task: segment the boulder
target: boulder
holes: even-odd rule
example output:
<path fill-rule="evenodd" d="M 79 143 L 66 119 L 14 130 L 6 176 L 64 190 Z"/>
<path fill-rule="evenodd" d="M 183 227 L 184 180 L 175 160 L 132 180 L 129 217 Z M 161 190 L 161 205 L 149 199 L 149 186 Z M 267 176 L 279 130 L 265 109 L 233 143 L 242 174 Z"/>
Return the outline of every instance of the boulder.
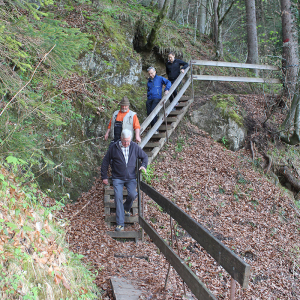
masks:
<path fill-rule="evenodd" d="M 224 114 L 224 110 L 220 107 L 218 107 L 214 101 L 209 101 L 198 109 L 192 112 L 191 117 L 191 121 L 201 129 L 205 131 L 211 135 L 213 139 L 226 145 L 227 148 L 233 151 L 237 151 L 239 149 L 243 146 L 246 134 L 246 130 L 239 120 L 236 120 L 228 114 Z"/>

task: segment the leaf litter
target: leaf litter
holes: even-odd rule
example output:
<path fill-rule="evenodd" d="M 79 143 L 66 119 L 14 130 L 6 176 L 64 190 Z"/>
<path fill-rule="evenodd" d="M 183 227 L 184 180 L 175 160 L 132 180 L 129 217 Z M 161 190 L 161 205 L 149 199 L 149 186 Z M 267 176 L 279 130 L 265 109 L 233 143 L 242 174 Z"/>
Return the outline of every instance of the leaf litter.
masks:
<path fill-rule="evenodd" d="M 230 151 L 193 125 L 188 122 L 179 128 L 181 137 L 171 137 L 172 142 L 161 150 L 158 159 L 153 163 L 155 169 L 152 185 L 155 189 L 171 200 L 214 235 L 219 240 L 251 266 L 251 273 L 248 289 L 243 289 L 237 284 L 236 299 L 300 299 L 300 243 L 299 239 L 300 223 L 299 216 L 291 206 L 293 200 L 285 190 L 272 184 L 264 175 L 253 169 L 250 150 L 241 149 L 238 153 Z M 60 216 L 70 219 L 67 238 L 72 250 L 85 256 L 85 260 L 91 263 L 98 272 L 96 283 L 104 292 L 104 299 L 113 298 L 109 280 L 113 276 L 124 277 L 143 291 L 141 299 L 182 299 L 185 290 L 190 293 L 189 289 L 183 286 L 182 280 L 171 267 L 165 293 L 164 288 L 168 265 L 167 261 L 146 234 L 143 242 L 123 242 L 112 239 L 106 232 L 115 228 L 108 228 L 104 221 L 103 185 L 99 177 L 89 192 L 83 194 L 77 203 L 67 205 Z M 175 251 L 180 250 L 180 256 L 212 293 L 219 299 L 230 299 L 230 276 L 204 249 L 173 221 L 178 244 L 173 240 Z M 145 204 L 144 208 L 145 218 L 167 242 L 171 242 L 169 215 L 165 213 L 150 199 L 146 195 L 142 195 Z M 139 230 L 139 224 L 126 227 L 125 230 Z"/>

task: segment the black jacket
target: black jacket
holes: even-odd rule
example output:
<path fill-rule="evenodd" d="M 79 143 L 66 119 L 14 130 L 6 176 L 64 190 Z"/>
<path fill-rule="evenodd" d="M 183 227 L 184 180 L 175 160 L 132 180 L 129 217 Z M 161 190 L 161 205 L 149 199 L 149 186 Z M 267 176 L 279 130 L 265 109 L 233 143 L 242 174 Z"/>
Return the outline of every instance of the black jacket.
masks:
<path fill-rule="evenodd" d="M 169 60 L 166 64 L 166 72 L 169 80 L 171 81 L 175 81 L 180 74 L 180 67 L 182 66 L 183 69 L 185 69 L 188 67 L 188 63 L 185 62 L 179 59 L 175 59 L 172 64 Z"/>
<path fill-rule="evenodd" d="M 107 179 L 107 173 L 110 162 L 112 166 L 112 179 L 116 179 L 127 180 L 136 178 L 136 158 L 142 159 L 141 166 L 147 168 L 148 160 L 148 156 L 136 143 L 131 141 L 129 151 L 128 163 L 126 165 L 124 156 L 118 140 L 118 141 L 113 144 L 109 149 L 106 154 L 103 160 L 101 168 L 101 176 L 102 180 Z"/>

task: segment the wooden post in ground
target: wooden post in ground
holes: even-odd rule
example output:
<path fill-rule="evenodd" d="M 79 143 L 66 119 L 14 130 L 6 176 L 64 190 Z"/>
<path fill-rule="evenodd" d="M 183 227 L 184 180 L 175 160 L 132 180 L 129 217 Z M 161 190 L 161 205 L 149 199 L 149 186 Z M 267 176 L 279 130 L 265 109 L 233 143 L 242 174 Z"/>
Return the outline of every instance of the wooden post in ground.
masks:
<path fill-rule="evenodd" d="M 192 98 L 194 101 L 194 93 L 193 78 L 193 72 L 192 61 L 190 61 L 191 71 L 191 76 L 192 90 Z"/>
<path fill-rule="evenodd" d="M 138 202 L 138 217 L 143 216 L 142 214 L 141 203 L 141 194 L 140 187 L 141 177 L 141 173 L 139 169 L 140 169 L 140 161 L 137 157 L 136 163 L 137 179 L 137 186 Z M 142 242 L 143 240 L 143 228 L 141 233 L 142 237 Z"/>
<path fill-rule="evenodd" d="M 167 118 L 165 106 L 165 101 L 163 104 L 164 117 L 166 129 L 166 141 L 168 144 L 168 137 L 167 122 Z"/>
<path fill-rule="evenodd" d="M 236 282 L 232 276 L 231 278 L 231 283 L 230 296 L 230 300 L 234 300 L 235 298 Z"/>

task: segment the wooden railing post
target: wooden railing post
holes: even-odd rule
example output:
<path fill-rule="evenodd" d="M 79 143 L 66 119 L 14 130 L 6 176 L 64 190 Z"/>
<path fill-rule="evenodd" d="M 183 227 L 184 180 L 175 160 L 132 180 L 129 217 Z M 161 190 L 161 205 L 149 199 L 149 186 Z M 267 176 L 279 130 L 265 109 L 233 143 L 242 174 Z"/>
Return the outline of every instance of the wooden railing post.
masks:
<path fill-rule="evenodd" d="M 137 186 L 138 202 L 138 213 L 139 219 L 141 215 L 143 218 L 143 212 L 141 206 L 141 191 L 140 187 L 141 177 L 142 175 L 140 170 L 140 161 L 137 157 L 136 163 L 137 179 Z M 143 228 L 141 233 L 142 235 L 142 241 L 143 239 Z"/>
<path fill-rule="evenodd" d="M 164 101 L 163 105 L 164 117 L 166 129 L 166 141 L 168 144 L 168 136 L 167 121 L 166 109 L 165 105 L 166 101 Z"/>
<path fill-rule="evenodd" d="M 236 282 L 233 277 L 231 277 L 231 281 L 230 296 L 230 300 L 234 300 L 235 298 Z"/>
<path fill-rule="evenodd" d="M 192 98 L 194 101 L 194 93 L 193 78 L 193 69 L 192 60 L 190 61 L 191 71 L 191 76 L 192 90 Z"/>

